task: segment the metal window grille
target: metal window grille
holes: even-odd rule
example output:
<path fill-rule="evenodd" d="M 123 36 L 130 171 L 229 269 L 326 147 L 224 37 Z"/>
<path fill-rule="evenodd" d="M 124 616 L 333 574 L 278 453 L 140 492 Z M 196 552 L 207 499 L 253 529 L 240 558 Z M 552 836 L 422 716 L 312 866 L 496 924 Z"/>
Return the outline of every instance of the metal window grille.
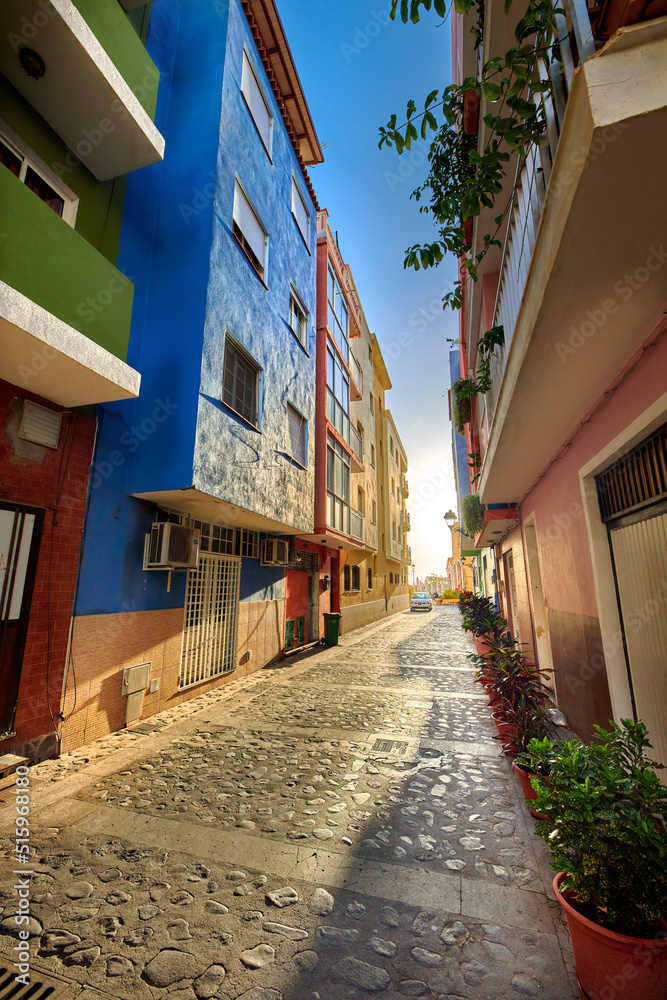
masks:
<path fill-rule="evenodd" d="M 224 358 L 223 389 L 222 400 L 251 424 L 256 425 L 258 420 L 257 393 L 259 366 L 237 345 L 227 335 L 225 339 Z"/>
<path fill-rule="evenodd" d="M 183 636 L 179 682 L 179 690 L 184 689 L 235 669 L 236 660 L 237 631 L 241 558 L 201 554 L 197 568 L 188 572 Z"/>
<path fill-rule="evenodd" d="M 655 434 L 602 473 L 596 477 L 596 485 L 602 520 L 607 521 L 636 510 L 647 504 L 667 498 L 667 424 Z"/>

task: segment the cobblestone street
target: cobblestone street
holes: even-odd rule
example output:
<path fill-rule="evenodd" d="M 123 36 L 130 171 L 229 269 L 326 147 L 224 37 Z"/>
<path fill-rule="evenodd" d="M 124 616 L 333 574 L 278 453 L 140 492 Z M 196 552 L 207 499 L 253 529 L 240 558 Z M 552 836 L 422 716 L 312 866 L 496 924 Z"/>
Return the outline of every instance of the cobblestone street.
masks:
<path fill-rule="evenodd" d="M 567 934 L 551 890 L 553 873 L 508 762 L 500 753 L 486 700 L 465 657 L 471 649 L 454 606 L 422 615 L 403 613 L 345 636 L 337 648 L 317 651 L 258 673 L 61 760 L 46 762 L 31 771 L 31 921 L 32 981 L 64 983 L 55 996 L 173 997 L 184 1000 L 217 996 L 250 1000 L 353 1000 L 377 992 L 386 997 L 493 1000 L 522 997 L 568 1000 L 576 996 Z M 16 898 L 13 849 L 14 789 L 4 789 L 0 814 L 3 869 L 0 891 L 0 958 L 11 973 Z"/>

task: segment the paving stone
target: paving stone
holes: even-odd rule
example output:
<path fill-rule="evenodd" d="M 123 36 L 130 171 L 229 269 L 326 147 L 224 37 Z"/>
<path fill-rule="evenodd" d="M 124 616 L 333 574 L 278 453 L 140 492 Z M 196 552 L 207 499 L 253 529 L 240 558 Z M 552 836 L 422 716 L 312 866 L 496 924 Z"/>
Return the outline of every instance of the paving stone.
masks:
<path fill-rule="evenodd" d="M 29 916 L 27 922 L 21 920 L 20 929 L 28 932 L 30 938 L 41 936 L 43 929 L 42 925 L 35 917 Z M 18 937 L 19 927 L 16 922 L 16 914 L 11 914 L 0 922 L 0 932 Z"/>
<path fill-rule="evenodd" d="M 318 965 L 319 959 L 319 955 L 314 950 L 307 950 L 297 953 L 294 957 L 293 962 L 298 971 L 302 973 L 312 973 Z"/>
<path fill-rule="evenodd" d="M 419 947 L 413 947 L 410 952 L 414 960 L 421 965 L 434 967 L 439 966 L 442 962 L 442 956 L 438 954 Z"/>
<path fill-rule="evenodd" d="M 334 897 L 326 890 L 322 888 L 317 888 L 311 897 L 309 903 L 309 910 L 313 913 L 319 915 L 326 915 L 332 912 L 334 905 Z"/>
<path fill-rule="evenodd" d="M 321 943 L 334 947 L 342 947 L 354 943 L 360 932 L 356 929 L 343 929 L 332 926 L 318 926 L 315 935 L 316 939 Z"/>
<path fill-rule="evenodd" d="M 283 908 L 295 904 L 299 902 L 299 897 L 297 892 L 291 887 L 286 887 L 281 889 L 266 893 L 266 899 L 275 906 L 279 908 Z"/>
<path fill-rule="evenodd" d="M 265 921 L 262 926 L 264 930 L 270 933 L 274 933 L 293 941 L 299 941 L 308 938 L 309 932 L 303 929 L 269 921 Z"/>
<path fill-rule="evenodd" d="M 135 967 L 130 960 L 122 956 L 115 955 L 108 958 L 106 968 L 106 975 L 111 978 L 123 976 L 133 972 Z"/>
<path fill-rule="evenodd" d="M 466 926 L 459 919 L 445 924 L 440 934 L 440 939 L 444 944 L 453 946 L 454 945 L 463 946 L 469 937 L 469 932 Z"/>
<path fill-rule="evenodd" d="M 226 976 L 226 969 L 221 965 L 211 965 L 201 976 L 197 978 L 193 984 L 194 991 L 199 1000 L 207 1000 L 217 994 Z"/>
<path fill-rule="evenodd" d="M 379 916 L 380 922 L 386 926 L 393 928 L 399 926 L 400 921 L 400 917 L 397 910 L 393 907 L 389 906 L 384 906 L 380 909 Z"/>
<path fill-rule="evenodd" d="M 194 979 L 200 971 L 198 960 L 191 953 L 170 949 L 164 949 L 146 965 L 141 977 L 150 985 L 161 988 L 166 988 L 187 979 Z"/>
<path fill-rule="evenodd" d="M 241 962 L 248 967 L 256 969 L 262 968 L 274 962 L 276 953 L 274 948 L 267 944 L 260 944 L 251 949 L 241 952 L 240 957 Z"/>
<path fill-rule="evenodd" d="M 377 992 L 386 989 L 391 981 L 390 975 L 386 970 L 351 957 L 347 957 L 335 964 L 332 971 L 333 978 L 342 980 L 352 986 L 358 987 L 369 992 Z"/>
<path fill-rule="evenodd" d="M 517 993 L 524 996 L 536 996 L 540 989 L 540 983 L 526 974 L 522 973 L 518 973 L 513 976 L 512 981 L 512 986 Z"/>
<path fill-rule="evenodd" d="M 425 982 L 418 980 L 404 980 L 399 985 L 399 992 L 407 996 L 417 997 L 422 996 L 428 992 L 428 986 Z"/>
<path fill-rule="evenodd" d="M 394 942 L 375 937 L 372 937 L 366 944 L 367 949 L 385 957 L 394 957 L 397 953 L 397 946 Z"/>

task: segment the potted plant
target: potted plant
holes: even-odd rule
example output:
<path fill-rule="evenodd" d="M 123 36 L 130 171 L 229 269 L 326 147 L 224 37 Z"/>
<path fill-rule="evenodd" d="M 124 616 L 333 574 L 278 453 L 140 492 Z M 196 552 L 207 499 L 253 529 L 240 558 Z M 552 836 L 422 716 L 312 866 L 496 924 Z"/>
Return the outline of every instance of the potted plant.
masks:
<path fill-rule="evenodd" d="M 459 378 L 452 383 L 452 412 L 453 420 L 457 433 L 461 435 L 465 433 L 465 425 L 471 420 L 472 406 L 472 398 L 475 388 L 475 381 L 469 378 Z"/>
<path fill-rule="evenodd" d="M 529 753 L 531 763 L 549 760 L 549 781 L 539 776 L 533 780 L 538 789 L 537 808 L 550 817 L 551 823 L 538 823 L 535 830 L 548 843 L 554 867 L 559 873 L 553 881 L 556 896 L 567 917 L 581 994 L 591 1000 L 663 1000 L 667 995 L 667 925 L 663 918 L 667 912 L 667 789 L 655 773 L 659 766 L 645 755 L 651 747 L 645 725 L 622 719 L 621 726 L 612 723 L 610 732 L 596 726 L 596 736 L 589 747 L 573 740 Z"/>
<path fill-rule="evenodd" d="M 484 526 L 484 510 L 477 492 L 460 497 L 460 508 L 461 520 L 465 533 L 472 538 L 481 532 Z"/>
<path fill-rule="evenodd" d="M 518 778 L 530 812 L 538 820 L 549 821 L 549 817 L 537 810 L 533 804 L 539 794 L 533 784 L 533 778 L 538 777 L 548 781 L 551 765 L 551 756 L 555 745 L 552 738 L 552 729 L 548 719 L 546 707 L 541 706 L 520 733 L 517 757 L 513 762 L 513 770 Z"/>

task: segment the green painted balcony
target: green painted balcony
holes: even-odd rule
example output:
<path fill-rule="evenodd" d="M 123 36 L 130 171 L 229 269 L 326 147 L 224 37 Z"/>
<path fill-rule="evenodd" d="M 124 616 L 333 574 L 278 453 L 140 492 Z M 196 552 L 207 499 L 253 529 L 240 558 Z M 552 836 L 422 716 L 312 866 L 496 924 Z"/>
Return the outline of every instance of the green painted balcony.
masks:
<path fill-rule="evenodd" d="M 35 0 L 3 0 L 0 4 L 0 70 L 99 180 L 107 180 L 159 161 L 164 155 L 164 140 L 153 122 L 159 82 L 159 72 L 117 0 L 53 0 L 48 4 Z M 30 63 L 26 66 L 26 52 L 30 54 Z"/>
<path fill-rule="evenodd" d="M 134 287 L 128 279 L 5 167 L 0 168 L 0 377 L 66 407 L 137 396 L 140 376 L 126 364 Z"/>

